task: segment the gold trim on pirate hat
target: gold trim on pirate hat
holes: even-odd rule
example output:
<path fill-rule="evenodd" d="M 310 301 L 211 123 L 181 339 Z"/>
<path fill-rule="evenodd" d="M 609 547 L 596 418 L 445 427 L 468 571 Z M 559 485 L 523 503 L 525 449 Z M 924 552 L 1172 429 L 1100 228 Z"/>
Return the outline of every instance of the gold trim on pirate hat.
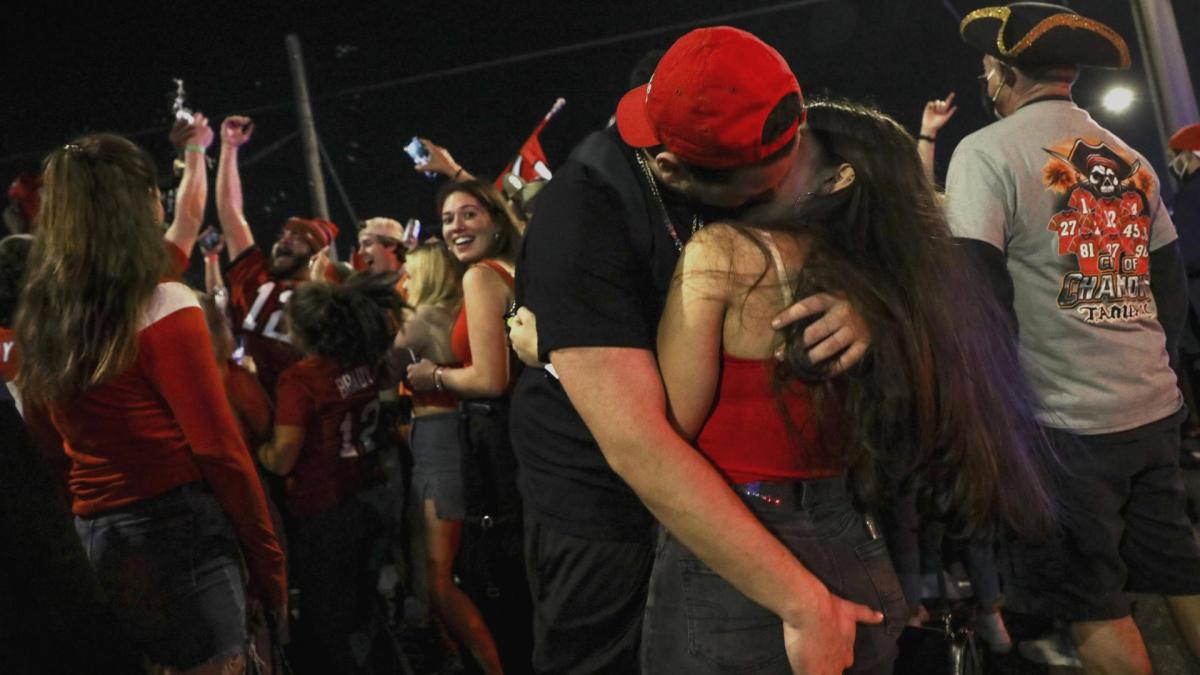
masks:
<path fill-rule="evenodd" d="M 960 34 L 966 43 L 994 57 L 1018 65 L 1071 65 L 1126 69 L 1130 66 L 1130 54 L 1124 39 L 1107 25 L 1080 15 L 1070 8 L 1043 2 L 1015 2 L 1008 5 L 980 8 L 966 15 L 960 25 Z"/>

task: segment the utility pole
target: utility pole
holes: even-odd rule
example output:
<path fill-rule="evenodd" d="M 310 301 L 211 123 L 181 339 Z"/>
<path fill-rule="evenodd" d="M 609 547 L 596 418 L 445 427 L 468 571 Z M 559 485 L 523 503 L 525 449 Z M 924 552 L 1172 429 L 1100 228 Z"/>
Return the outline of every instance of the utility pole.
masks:
<path fill-rule="evenodd" d="M 1131 0 L 1132 12 L 1136 27 L 1160 141 L 1160 152 L 1165 152 L 1168 138 L 1180 127 L 1200 121 L 1197 101 L 1170 0 Z"/>
<path fill-rule="evenodd" d="M 300 133 L 302 141 L 313 216 L 328 220 L 330 218 L 325 186 L 321 166 L 320 151 L 307 83 L 300 41 L 296 34 L 288 34 L 285 39 L 288 55 Z M 331 260 L 337 260 L 335 243 L 331 242 L 329 256 Z"/>

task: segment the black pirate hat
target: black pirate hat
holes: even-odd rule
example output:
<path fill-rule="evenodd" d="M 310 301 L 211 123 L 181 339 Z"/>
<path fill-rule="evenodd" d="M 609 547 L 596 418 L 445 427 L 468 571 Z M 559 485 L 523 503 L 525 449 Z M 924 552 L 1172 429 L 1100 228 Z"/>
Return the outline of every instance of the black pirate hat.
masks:
<path fill-rule="evenodd" d="M 994 57 L 1018 65 L 1075 65 L 1127 69 L 1130 64 L 1130 54 L 1125 41 L 1111 28 L 1097 21 L 1084 17 L 1067 7 L 1043 2 L 1015 2 L 1005 6 L 984 7 L 966 15 L 960 25 L 960 33 L 966 43 Z"/>
<path fill-rule="evenodd" d="M 1085 142 L 1081 139 L 1077 139 L 1068 155 L 1067 159 L 1078 172 L 1086 176 L 1098 165 L 1106 167 L 1112 171 L 1120 182 L 1126 181 L 1138 168 L 1140 163 L 1133 164 L 1104 144 L 1093 145 Z"/>

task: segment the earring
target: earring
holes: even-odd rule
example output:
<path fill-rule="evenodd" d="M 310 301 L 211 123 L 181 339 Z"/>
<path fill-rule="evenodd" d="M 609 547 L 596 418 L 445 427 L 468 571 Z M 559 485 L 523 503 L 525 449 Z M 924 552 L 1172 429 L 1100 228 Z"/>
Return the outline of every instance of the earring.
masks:
<path fill-rule="evenodd" d="M 811 198 L 815 196 L 828 194 L 827 192 L 817 191 L 809 191 L 802 196 L 805 198 Z M 838 176 L 834 175 L 820 182 L 818 186 L 824 186 L 835 182 Z M 800 197 L 796 200 L 799 204 Z"/>

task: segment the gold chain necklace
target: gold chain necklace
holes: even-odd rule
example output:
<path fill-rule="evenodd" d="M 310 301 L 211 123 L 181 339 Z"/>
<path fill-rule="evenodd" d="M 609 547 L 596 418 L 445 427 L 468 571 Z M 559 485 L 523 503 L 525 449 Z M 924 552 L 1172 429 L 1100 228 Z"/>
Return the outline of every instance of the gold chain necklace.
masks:
<path fill-rule="evenodd" d="M 644 175 L 659 208 L 666 229 L 672 240 L 677 253 L 682 252 L 683 244 L 671 219 L 654 177 L 643 154 L 640 150 L 635 150 L 635 158 Z M 695 234 L 703 225 L 699 215 L 693 212 L 691 227 L 691 234 Z"/>

